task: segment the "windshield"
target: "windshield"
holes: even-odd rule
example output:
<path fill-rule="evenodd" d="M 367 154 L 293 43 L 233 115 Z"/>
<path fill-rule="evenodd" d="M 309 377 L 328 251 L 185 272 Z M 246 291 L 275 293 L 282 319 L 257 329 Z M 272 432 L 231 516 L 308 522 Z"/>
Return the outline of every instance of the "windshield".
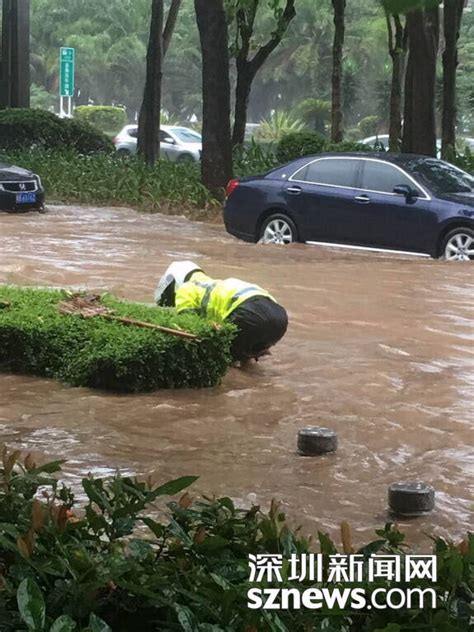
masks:
<path fill-rule="evenodd" d="M 404 166 L 423 184 L 438 194 L 461 193 L 474 193 L 474 177 L 446 162 L 434 159 L 417 158 Z"/>
<path fill-rule="evenodd" d="M 191 130 L 184 128 L 174 128 L 171 130 L 175 136 L 182 142 L 189 143 L 202 143 L 202 138 L 200 134 Z"/>

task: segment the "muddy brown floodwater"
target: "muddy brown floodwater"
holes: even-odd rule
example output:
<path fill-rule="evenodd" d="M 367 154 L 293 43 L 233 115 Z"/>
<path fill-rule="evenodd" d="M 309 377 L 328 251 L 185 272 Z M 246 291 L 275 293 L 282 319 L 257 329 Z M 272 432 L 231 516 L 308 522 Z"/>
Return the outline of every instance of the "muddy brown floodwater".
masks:
<path fill-rule="evenodd" d="M 404 523 L 411 541 L 421 541 L 425 530 L 455 537 L 472 527 L 474 491 L 474 317 L 473 266 L 391 255 L 347 251 L 300 245 L 285 247 L 246 244 L 228 237 L 221 226 L 192 223 L 184 219 L 142 214 L 127 210 L 55 207 L 46 214 L 2 215 L 0 219 L 0 282 L 30 285 L 84 287 L 110 291 L 128 299 L 150 302 L 159 276 L 173 259 L 194 259 L 213 277 L 237 276 L 269 288 L 289 311 L 290 327 L 285 339 L 275 348 L 273 357 L 253 367 L 248 374 L 233 368 L 219 388 L 199 391 L 161 392 L 123 397 L 85 389 L 68 388 L 53 381 L 0 374 L 0 441 L 53 458 L 66 458 L 66 476 L 75 484 L 85 473 L 108 474 L 117 468 L 142 475 L 154 472 L 161 481 L 187 474 L 199 475 L 196 492 L 231 496 L 243 505 L 255 500 L 266 506 L 273 497 L 281 499 L 293 520 L 312 532 L 321 527 L 334 532 L 342 519 L 350 521 L 360 543 L 386 520 L 387 485 L 401 479 L 422 479 L 436 487 L 437 507 L 430 516 Z M 338 432 L 340 446 L 336 455 L 306 459 L 295 454 L 297 429 L 309 424 L 329 426 Z"/>

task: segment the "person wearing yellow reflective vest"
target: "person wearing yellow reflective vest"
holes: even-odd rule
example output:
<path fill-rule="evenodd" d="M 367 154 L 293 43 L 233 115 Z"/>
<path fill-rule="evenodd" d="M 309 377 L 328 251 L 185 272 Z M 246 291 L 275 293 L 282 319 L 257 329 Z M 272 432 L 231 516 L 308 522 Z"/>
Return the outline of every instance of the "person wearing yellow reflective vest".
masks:
<path fill-rule="evenodd" d="M 288 326 L 288 317 L 286 311 L 267 291 L 256 285 L 234 278 L 219 280 L 213 279 L 207 275 L 193 262 L 186 261 L 172 263 L 160 280 L 155 292 L 155 301 L 157 305 L 165 307 L 175 307 L 178 312 L 192 312 L 215 322 L 231 322 L 237 326 L 238 332 L 233 342 L 231 351 L 234 360 L 244 362 L 253 358 L 257 360 L 262 356 L 269 354 L 269 349 L 277 343 L 285 334 Z"/>

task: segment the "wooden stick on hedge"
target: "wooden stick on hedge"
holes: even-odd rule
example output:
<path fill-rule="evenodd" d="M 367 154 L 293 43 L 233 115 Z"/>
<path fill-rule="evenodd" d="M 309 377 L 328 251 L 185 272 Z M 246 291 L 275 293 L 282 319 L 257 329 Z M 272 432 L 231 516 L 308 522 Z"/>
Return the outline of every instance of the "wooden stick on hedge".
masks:
<path fill-rule="evenodd" d="M 100 297 L 96 295 L 85 296 L 77 295 L 73 295 L 71 300 L 60 302 L 57 307 L 59 312 L 63 314 L 74 314 L 79 315 L 84 318 L 90 318 L 99 316 L 108 320 L 120 322 L 124 324 L 157 330 L 163 333 L 189 339 L 199 340 L 196 335 L 186 331 L 173 329 L 147 322 L 114 315 L 111 309 L 99 304 Z"/>

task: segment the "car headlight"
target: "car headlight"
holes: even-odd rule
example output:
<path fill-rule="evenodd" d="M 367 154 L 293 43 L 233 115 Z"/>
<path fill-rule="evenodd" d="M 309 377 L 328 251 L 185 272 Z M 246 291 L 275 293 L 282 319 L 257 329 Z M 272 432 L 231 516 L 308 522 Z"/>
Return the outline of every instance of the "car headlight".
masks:
<path fill-rule="evenodd" d="M 4 186 L 3 188 L 3 184 L 0 183 L 0 191 L 5 191 Z"/>
<path fill-rule="evenodd" d="M 37 175 L 35 176 L 37 180 L 38 188 L 42 188 L 42 183 L 41 179 L 39 175 Z"/>

